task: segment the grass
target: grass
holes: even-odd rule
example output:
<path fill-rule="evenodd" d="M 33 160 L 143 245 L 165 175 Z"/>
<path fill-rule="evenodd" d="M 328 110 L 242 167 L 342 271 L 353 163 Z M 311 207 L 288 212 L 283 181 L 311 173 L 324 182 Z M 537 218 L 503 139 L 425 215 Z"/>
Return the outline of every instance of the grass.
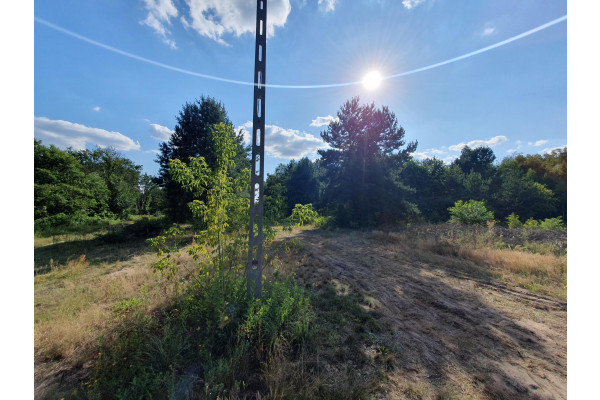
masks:
<path fill-rule="evenodd" d="M 448 235 L 442 236 L 418 235 L 403 233 L 373 232 L 373 236 L 375 240 L 389 246 L 395 246 L 397 252 L 403 254 L 413 254 L 416 250 L 420 252 L 419 257 L 423 262 L 446 267 L 450 269 L 476 278 L 501 282 L 526 289 L 539 294 L 543 294 L 565 299 L 567 295 L 567 257 L 547 249 L 551 246 L 543 243 L 530 244 L 527 251 L 522 245 L 511 249 L 504 246 L 498 246 L 497 238 L 487 230 L 483 230 L 479 234 L 475 233 L 452 236 Z M 540 252 L 533 252 L 536 248 Z"/>
<path fill-rule="evenodd" d="M 380 392 L 389 374 L 405 361 L 401 349 L 393 347 L 392 332 L 377 312 L 378 300 L 361 294 L 359 289 L 327 277 L 327 271 L 321 271 L 318 278 L 295 276 L 306 260 L 301 240 L 284 231 L 267 249 L 265 300 L 261 306 L 241 301 L 239 281 L 231 281 L 234 286 L 176 293 L 172 286 L 149 268 L 157 258 L 142 242 L 147 228 L 139 228 L 136 222 L 123 229 L 82 237 L 74 237 L 72 241 L 36 248 L 35 319 L 36 398 L 128 398 L 145 395 L 145 389 L 158 398 L 197 393 L 199 398 L 237 399 L 258 392 L 264 397 L 279 399 L 292 398 L 368 399 Z M 421 261 L 477 278 L 501 282 L 545 295 L 566 298 L 566 257 L 550 253 L 541 254 L 495 246 L 489 240 L 471 241 L 447 236 L 434 238 L 403 233 L 373 232 L 372 239 L 400 259 L 418 252 Z M 178 278 L 185 279 L 196 264 L 184 253 L 177 261 L 184 265 Z M 417 384 L 402 388 L 405 398 L 423 398 L 425 390 Z M 454 390 L 450 388 L 439 398 L 455 398 Z M 38 268 L 45 259 L 44 269 Z"/>

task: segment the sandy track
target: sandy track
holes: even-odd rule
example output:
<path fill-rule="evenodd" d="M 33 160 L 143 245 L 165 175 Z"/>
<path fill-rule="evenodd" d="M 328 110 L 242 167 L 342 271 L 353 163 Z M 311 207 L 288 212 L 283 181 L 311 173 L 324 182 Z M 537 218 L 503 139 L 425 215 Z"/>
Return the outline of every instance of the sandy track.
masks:
<path fill-rule="evenodd" d="M 333 280 L 355 287 L 361 294 L 372 299 L 372 308 L 381 313 L 392 329 L 390 348 L 396 349 L 399 354 L 398 367 L 389 374 L 390 382 L 384 388 L 386 399 L 417 398 L 556 399 L 566 399 L 566 303 L 515 288 L 507 288 L 479 276 L 472 276 L 451 268 L 452 263 L 439 256 L 432 256 L 403 243 L 385 243 L 366 233 L 336 235 L 305 230 L 299 234 L 303 247 L 304 258 L 297 277 L 311 283 Z"/>

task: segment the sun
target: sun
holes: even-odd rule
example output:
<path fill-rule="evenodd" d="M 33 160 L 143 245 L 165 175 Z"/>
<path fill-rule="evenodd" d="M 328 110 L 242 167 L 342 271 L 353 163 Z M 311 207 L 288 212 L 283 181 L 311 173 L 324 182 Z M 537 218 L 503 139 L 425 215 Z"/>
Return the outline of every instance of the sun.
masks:
<path fill-rule="evenodd" d="M 362 82 L 365 87 L 369 90 L 373 90 L 377 88 L 380 84 L 382 80 L 382 77 L 379 71 L 373 70 L 366 74 Z"/>

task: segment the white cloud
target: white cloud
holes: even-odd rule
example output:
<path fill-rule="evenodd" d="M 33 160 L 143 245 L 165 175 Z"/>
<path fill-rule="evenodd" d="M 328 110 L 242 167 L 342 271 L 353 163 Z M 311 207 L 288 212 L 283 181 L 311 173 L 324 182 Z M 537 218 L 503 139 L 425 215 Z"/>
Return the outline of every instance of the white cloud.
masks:
<path fill-rule="evenodd" d="M 543 145 L 547 143 L 549 141 L 547 140 L 539 140 L 535 142 L 528 142 L 528 145 L 532 145 L 538 147 Z"/>
<path fill-rule="evenodd" d="M 94 111 L 98 112 L 102 109 L 98 106 L 94 107 L 93 106 L 93 111 Z"/>
<path fill-rule="evenodd" d="M 98 128 L 88 127 L 84 125 L 61 120 L 54 120 L 44 117 L 34 117 L 34 134 L 35 138 L 40 139 L 47 145 L 52 144 L 60 148 L 64 148 L 71 147 L 76 150 L 82 150 L 86 148 L 86 144 L 96 145 L 103 148 L 108 147 L 112 147 L 117 150 L 129 151 L 130 150 L 139 150 L 140 146 L 139 142 L 135 142 L 130 138 L 118 132 L 113 132 Z"/>
<path fill-rule="evenodd" d="M 310 126 L 319 127 L 327 125 L 329 125 L 330 122 L 335 121 L 339 121 L 339 118 L 331 116 L 332 115 L 328 115 L 324 117 L 319 116 L 311 122 Z"/>
<path fill-rule="evenodd" d="M 337 0 L 318 0 L 318 5 L 320 10 L 324 12 L 327 12 L 334 11 Z"/>
<path fill-rule="evenodd" d="M 482 36 L 488 36 L 495 32 L 495 27 L 487 27 L 489 28 L 485 28 L 482 33 Z"/>
<path fill-rule="evenodd" d="M 565 145 L 560 146 L 551 148 L 546 148 L 541 151 L 542 154 L 550 154 L 552 151 L 557 150 L 561 150 L 566 148 L 567 146 Z"/>
<path fill-rule="evenodd" d="M 486 140 L 474 140 L 467 143 L 460 143 L 455 145 L 449 146 L 449 149 L 455 151 L 461 151 L 465 146 L 469 146 L 471 148 L 475 148 L 485 146 L 490 147 L 494 147 L 500 144 L 504 143 L 508 141 L 507 136 L 499 135 Z"/>
<path fill-rule="evenodd" d="M 169 127 L 162 126 L 158 124 L 152 123 L 150 123 L 150 135 L 155 139 L 161 141 L 167 141 L 171 138 L 169 137 L 175 132 L 168 128 Z"/>
<path fill-rule="evenodd" d="M 256 2 L 245 0 L 186 0 L 190 12 L 189 19 L 182 16 L 181 21 L 186 28 L 190 27 L 201 35 L 212 39 L 222 44 L 227 45 L 223 38 L 224 34 L 233 34 L 237 36 L 247 33 L 254 33 L 256 26 Z M 268 5 L 267 36 L 273 36 L 275 27 L 283 27 L 291 10 L 290 0 L 270 0 Z"/>
<path fill-rule="evenodd" d="M 140 23 L 150 27 L 160 36 L 164 43 L 175 49 L 177 48 L 176 43 L 167 37 L 170 31 L 166 28 L 166 25 L 171 25 L 171 18 L 174 18 L 178 16 L 178 11 L 177 9 L 171 0 L 143 0 L 145 8 L 148 12 L 146 19 L 140 22 Z"/>
<path fill-rule="evenodd" d="M 324 149 L 329 146 L 319 138 L 308 133 L 292 129 L 287 129 L 274 125 L 265 125 L 265 150 L 269 155 L 277 158 L 292 159 L 298 159 L 308 155 L 313 154 L 319 149 Z M 252 123 L 250 120 L 237 128 L 242 130 L 246 144 L 251 143 L 251 136 Z"/>
<path fill-rule="evenodd" d="M 424 2 L 426 0 L 403 0 L 402 3 L 403 4 L 405 8 L 410 9 Z"/>

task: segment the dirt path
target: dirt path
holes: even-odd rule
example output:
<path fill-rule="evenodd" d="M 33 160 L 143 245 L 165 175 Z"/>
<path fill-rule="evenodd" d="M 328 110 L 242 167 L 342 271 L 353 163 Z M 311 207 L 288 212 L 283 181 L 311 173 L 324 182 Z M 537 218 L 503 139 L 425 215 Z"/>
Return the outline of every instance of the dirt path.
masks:
<path fill-rule="evenodd" d="M 343 236 L 314 231 L 303 231 L 298 236 L 303 245 L 303 261 L 297 276 L 309 283 L 331 280 L 355 287 L 393 328 L 391 347 L 399 352 L 398 367 L 390 373 L 385 397 L 391 399 L 451 399 L 460 398 L 509 399 L 566 399 L 566 303 L 534 294 L 518 288 L 507 288 L 479 275 L 475 276 L 452 268 L 451 257 L 434 256 L 417 249 L 409 243 L 392 243 L 378 240 L 370 233 L 354 233 Z"/>

